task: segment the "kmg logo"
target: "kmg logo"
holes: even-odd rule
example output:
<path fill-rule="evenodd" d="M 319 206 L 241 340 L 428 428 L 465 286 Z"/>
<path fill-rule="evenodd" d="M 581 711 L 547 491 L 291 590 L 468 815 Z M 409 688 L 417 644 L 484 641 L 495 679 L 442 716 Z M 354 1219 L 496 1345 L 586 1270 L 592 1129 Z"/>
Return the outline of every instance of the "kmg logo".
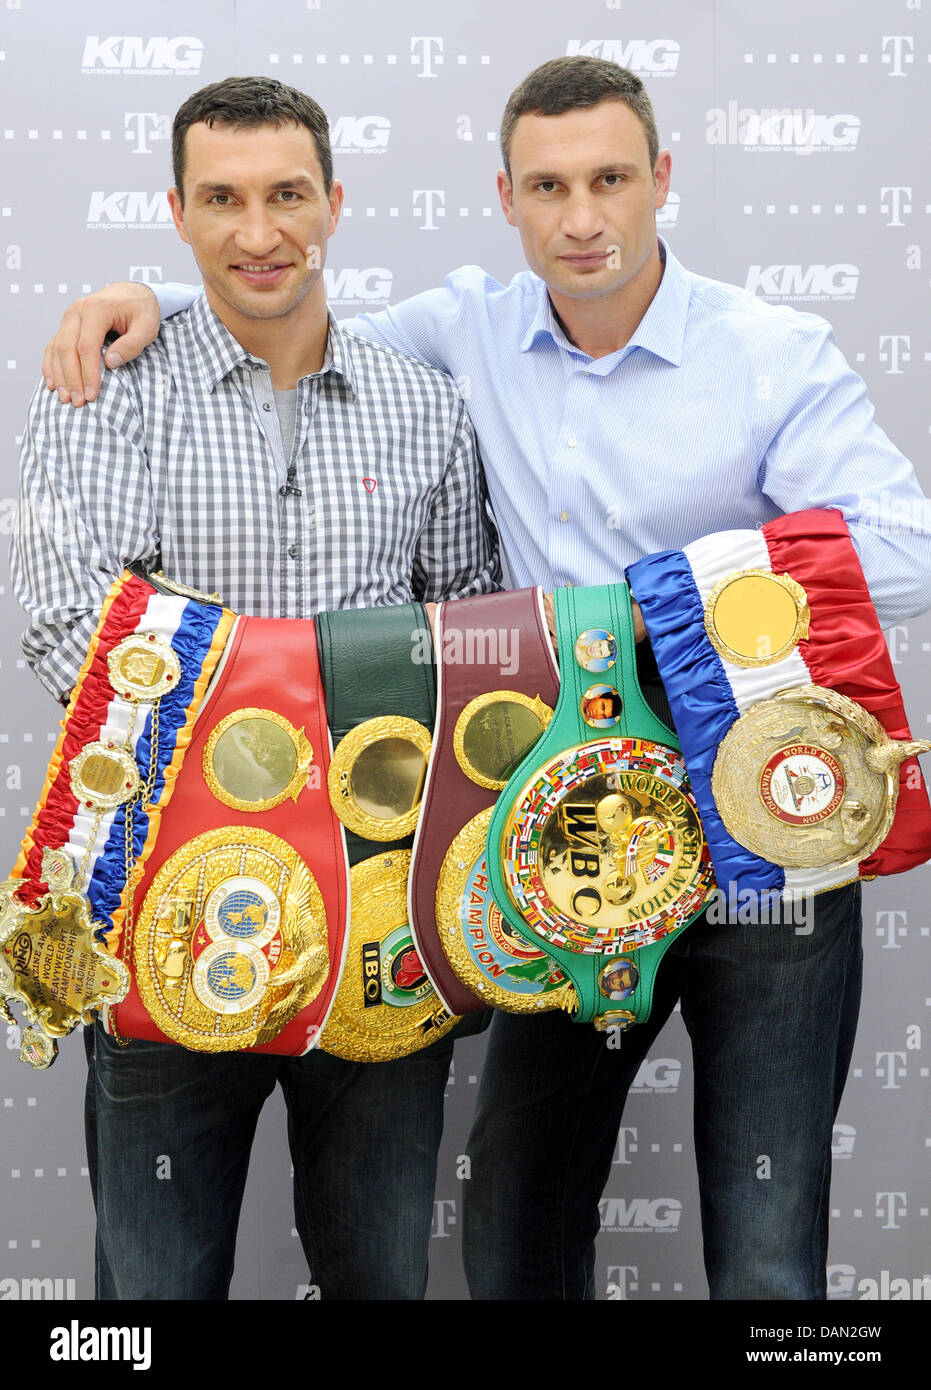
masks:
<path fill-rule="evenodd" d="M 394 273 L 383 267 L 362 268 L 348 268 L 337 270 L 324 268 L 323 275 L 327 299 L 332 305 L 370 305 L 376 303 L 387 304 L 390 299 Z"/>
<path fill-rule="evenodd" d="M 678 1199 L 635 1197 L 630 1199 L 618 1198 L 602 1198 L 599 1204 L 602 1231 L 625 1232 L 643 1231 L 664 1232 L 675 1232 L 678 1228 L 683 1206 Z"/>
<path fill-rule="evenodd" d="M 87 226 L 93 230 L 115 226 L 131 229 L 141 229 L 173 226 L 171 212 L 165 192 L 123 191 L 109 193 L 95 191 L 91 193 L 87 217 Z"/>
<path fill-rule="evenodd" d="M 587 56 L 613 62 L 639 74 L 662 75 L 672 76 L 677 72 L 680 49 L 679 42 L 669 39 L 592 39 L 586 40 L 568 39 L 566 56 Z"/>
<path fill-rule="evenodd" d="M 194 36 L 163 37 L 119 36 L 101 37 L 94 35 L 86 37 L 82 60 L 82 72 L 90 73 L 168 74 L 172 73 L 197 74 L 200 70 L 204 42 Z"/>
<path fill-rule="evenodd" d="M 753 265 L 749 267 L 745 287 L 751 292 L 768 298 L 785 301 L 798 300 L 851 300 L 855 296 L 860 272 L 858 267 L 851 264 L 839 263 L 834 265 L 816 264 L 805 266 L 798 264 Z"/>
<path fill-rule="evenodd" d="M 331 127 L 331 140 L 334 151 L 340 153 L 376 152 L 383 153 L 387 147 L 391 129 L 391 122 L 386 116 L 342 116 L 337 118 Z"/>

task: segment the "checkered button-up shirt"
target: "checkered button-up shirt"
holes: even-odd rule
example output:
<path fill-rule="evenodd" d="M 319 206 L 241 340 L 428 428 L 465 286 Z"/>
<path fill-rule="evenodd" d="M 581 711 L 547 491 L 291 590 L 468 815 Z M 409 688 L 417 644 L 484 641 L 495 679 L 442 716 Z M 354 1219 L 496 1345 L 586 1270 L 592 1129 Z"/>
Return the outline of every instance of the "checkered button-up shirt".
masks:
<path fill-rule="evenodd" d="M 127 563 L 161 558 L 166 574 L 205 591 L 217 591 L 230 608 L 244 614 L 310 618 L 318 611 L 472 595 L 497 588 L 499 573 L 496 537 L 489 521 L 475 441 L 461 398 L 446 375 L 331 325 L 322 369 L 298 382 L 296 428 L 289 456 L 283 446 L 269 367 L 233 339 L 202 298 L 164 324 L 158 340 L 126 368 L 106 373 L 98 400 L 76 411 L 40 386 L 33 400 L 22 452 L 20 514 L 12 552 L 14 588 L 31 621 L 23 639 L 25 654 L 43 683 L 58 697 L 73 686 L 107 590 Z"/>

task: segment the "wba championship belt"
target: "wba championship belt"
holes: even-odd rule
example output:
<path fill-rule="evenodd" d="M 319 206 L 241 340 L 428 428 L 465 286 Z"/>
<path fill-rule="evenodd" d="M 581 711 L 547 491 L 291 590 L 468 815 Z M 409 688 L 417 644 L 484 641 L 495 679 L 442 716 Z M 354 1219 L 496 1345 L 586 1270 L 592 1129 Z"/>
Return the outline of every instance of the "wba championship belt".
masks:
<path fill-rule="evenodd" d="M 407 890 L 412 834 L 418 818 L 435 712 L 435 681 L 432 644 L 423 605 L 415 604 L 382 608 L 342 610 L 318 615 L 316 620 L 333 751 L 328 780 L 331 805 L 344 826 L 350 869 L 351 912 L 347 958 L 333 1011 L 319 1042 L 323 1050 L 351 1061 L 379 1061 L 407 1056 L 443 1036 L 458 1022 L 437 995 L 423 967 L 408 921 Z"/>
<path fill-rule="evenodd" d="M 54 1060 L 56 1037 L 65 1035 L 103 1006 L 116 1006 L 131 987 L 127 965 L 106 952 L 119 950 L 120 938 L 130 933 L 133 886 L 152 853 L 205 692 L 223 652 L 234 616 L 181 586 L 151 582 L 127 571 L 111 588 L 76 683 L 33 820 L 11 879 L 0 887 L 0 993 L 21 1001 L 32 1026 L 24 1031 L 21 1058 L 40 1068 Z"/>
<path fill-rule="evenodd" d="M 250 1050 L 300 1056 L 314 1045 L 335 995 L 345 945 L 346 865 L 340 828 L 330 808 L 326 787 L 329 747 L 313 623 L 301 620 L 239 617 L 235 623 L 179 773 L 171 808 L 163 815 L 157 843 L 138 884 L 136 923 L 123 931 L 122 958 L 132 962 L 133 985 L 125 1001 L 109 1013 L 113 1035 L 173 1041 L 197 1051 Z"/>
<path fill-rule="evenodd" d="M 625 1027 L 649 1017 L 656 971 L 671 939 L 701 912 L 713 884 L 710 858 L 676 737 L 649 709 L 638 686 L 630 595 L 625 584 L 557 590 L 555 600 L 562 683 L 556 712 L 543 738 L 513 775 L 494 809 L 488 833 L 487 860 L 492 894 L 514 931 L 528 941 L 541 944 L 574 985 L 578 998 L 576 1018 L 602 1028 Z"/>
<path fill-rule="evenodd" d="M 847 525 L 838 510 L 826 509 L 787 515 L 754 530 L 714 533 L 676 552 L 664 552 L 635 563 L 627 572 L 650 636 L 690 772 L 719 883 L 730 901 L 742 893 L 776 892 L 788 899 L 835 888 L 857 879 L 904 871 L 931 854 L 931 807 L 915 754 L 931 748 L 927 742 L 911 742 L 901 694 Z"/>
<path fill-rule="evenodd" d="M 549 723 L 558 697 L 558 675 L 538 589 L 526 589 L 443 603 L 437 614 L 437 671 L 439 712 L 414 850 L 410 886 L 410 918 L 424 964 L 441 998 L 453 1012 L 462 1014 L 495 1005 L 516 1013 L 576 1005 L 574 990 L 545 951 L 516 936 L 494 902 L 489 888 L 485 846 L 491 810 L 500 791 Z"/>

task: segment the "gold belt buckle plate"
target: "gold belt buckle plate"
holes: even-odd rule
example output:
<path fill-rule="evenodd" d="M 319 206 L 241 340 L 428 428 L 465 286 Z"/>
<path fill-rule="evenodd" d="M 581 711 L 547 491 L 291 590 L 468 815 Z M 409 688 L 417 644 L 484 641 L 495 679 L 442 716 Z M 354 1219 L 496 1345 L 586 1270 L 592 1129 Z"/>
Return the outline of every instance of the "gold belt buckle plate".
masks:
<path fill-rule="evenodd" d="M 231 826 L 201 834 L 178 849 L 155 874 L 138 917 L 133 946 L 134 973 L 141 997 L 152 1019 L 167 1037 L 195 1051 L 213 1052 L 240 1050 L 271 1041 L 321 990 L 329 972 L 325 907 L 317 881 L 299 854 L 282 839 L 256 827 Z"/>
<path fill-rule="evenodd" d="M 712 774 L 712 791 L 725 828 L 735 841 L 762 858 L 786 868 L 833 867 L 867 858 L 881 843 L 891 830 L 898 794 L 898 766 L 904 759 L 931 748 L 930 742 L 891 740 L 879 722 L 859 704 L 828 688 L 811 685 L 786 690 L 753 706 L 734 723 L 719 746 Z"/>
<path fill-rule="evenodd" d="M 710 857 L 681 754 L 651 740 L 615 736 L 568 748 L 539 769 L 519 794 L 505 828 L 500 849 L 507 884 L 515 906 L 532 930 L 549 943 L 584 953 L 612 954 L 655 942 L 675 930 L 699 911 L 714 883 Z"/>
<path fill-rule="evenodd" d="M 411 854 L 410 850 L 392 850 L 356 864 L 350 869 L 351 919 L 346 961 L 333 1007 L 319 1040 L 322 1050 L 351 1061 L 381 1061 L 407 1056 L 441 1038 L 460 1021 L 443 1005 L 422 965 L 408 920 L 407 888 Z"/>
<path fill-rule="evenodd" d="M 32 1025 L 28 1040 L 24 1037 L 23 1059 L 40 1068 L 49 1065 L 54 1056 L 54 1039 L 68 1034 L 80 1023 L 89 1023 L 98 1008 L 120 1002 L 128 992 L 131 977 L 124 963 L 114 958 L 92 937 L 95 927 L 88 898 L 72 889 L 76 866 L 67 850 L 44 850 L 41 873 L 49 891 L 31 908 L 16 897 L 23 880 L 9 879 L 0 885 L 0 994 L 21 1002 Z"/>

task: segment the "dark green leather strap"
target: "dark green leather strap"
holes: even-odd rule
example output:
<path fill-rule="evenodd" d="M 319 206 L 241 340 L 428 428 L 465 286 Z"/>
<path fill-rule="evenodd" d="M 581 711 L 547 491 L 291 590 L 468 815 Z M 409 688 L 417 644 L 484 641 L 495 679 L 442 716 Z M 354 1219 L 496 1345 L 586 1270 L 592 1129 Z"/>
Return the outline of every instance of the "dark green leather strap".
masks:
<path fill-rule="evenodd" d="M 376 716 L 397 715 L 412 719 L 433 731 L 436 706 L 436 684 L 430 628 L 422 603 L 386 607 L 342 610 L 319 614 L 315 620 L 319 646 L 328 723 L 334 748 L 351 729 Z M 379 851 L 412 846 L 413 837 L 376 845 L 346 828 L 348 860 L 351 866 Z"/>

